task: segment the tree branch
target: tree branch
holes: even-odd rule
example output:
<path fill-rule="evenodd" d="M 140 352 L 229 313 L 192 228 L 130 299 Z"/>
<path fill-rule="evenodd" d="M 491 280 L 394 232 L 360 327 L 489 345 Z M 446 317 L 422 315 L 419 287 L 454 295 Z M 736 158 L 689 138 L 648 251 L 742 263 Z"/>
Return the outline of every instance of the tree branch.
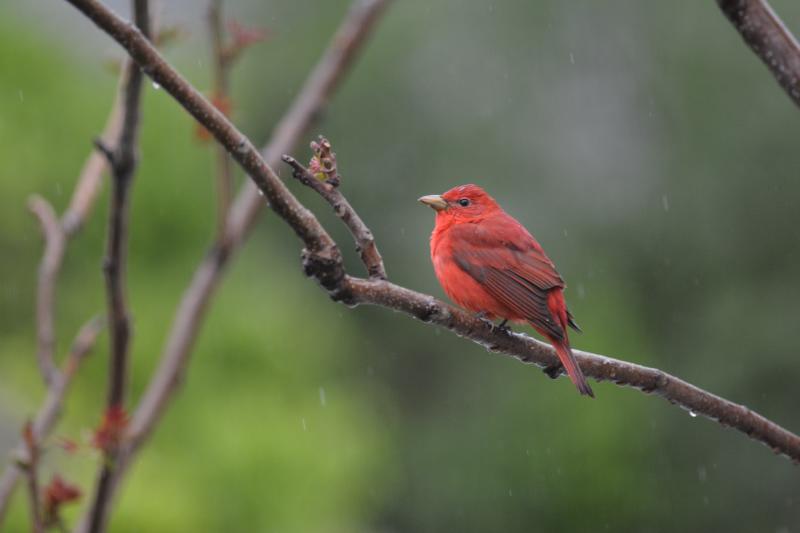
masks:
<path fill-rule="evenodd" d="M 58 371 L 54 361 L 55 339 L 54 314 L 56 281 L 62 262 L 65 250 L 66 238 L 65 234 L 55 212 L 50 204 L 42 197 L 35 195 L 30 198 L 28 204 L 29 210 L 39 219 L 45 243 L 45 248 L 39 268 L 38 279 L 36 308 L 37 324 L 37 359 L 45 385 L 50 386 L 57 377 Z"/>
<path fill-rule="evenodd" d="M 646 393 L 655 393 L 695 414 L 702 414 L 726 426 L 734 427 L 769 446 L 777 453 L 784 453 L 796 462 L 800 460 L 800 438 L 747 408 L 716 396 L 662 371 L 590 353 L 573 350 L 584 373 L 600 381 L 609 381 L 638 389 Z M 446 327 L 460 336 L 468 338 L 492 351 L 512 356 L 525 363 L 535 364 L 544 369 L 560 368 L 559 375 L 565 372 L 552 347 L 525 335 L 496 330 L 484 321 L 426 295 L 409 290 L 381 280 L 363 280 L 347 276 L 344 283 L 346 287 L 338 295 L 349 305 L 365 304 L 382 306 L 401 311 L 424 322 Z M 292 167 L 295 177 L 324 196 L 333 188 L 315 178 L 310 171 L 289 156 L 284 156 L 284 161 Z M 362 224 L 356 227 L 346 224 L 354 237 L 369 230 Z"/>
<path fill-rule="evenodd" d="M 338 175 L 336 180 L 320 181 L 307 169 L 290 156 L 284 154 L 283 161 L 293 168 L 293 176 L 300 182 L 314 190 L 330 204 L 336 214 L 347 227 L 354 238 L 357 250 L 360 254 L 361 259 L 367 270 L 370 279 L 386 279 L 386 273 L 382 258 L 375 243 L 373 234 L 340 191 L 338 187 L 339 182 Z M 326 143 L 330 146 L 326 138 L 320 137 L 321 143 Z"/>
<path fill-rule="evenodd" d="M 225 233 L 217 235 L 217 239 L 198 266 L 190 283 L 184 292 L 158 366 L 130 422 L 127 444 L 118 459 L 111 491 L 115 490 L 124 473 L 143 443 L 148 439 L 183 380 L 190 355 L 209 302 L 221 280 L 226 265 L 249 233 L 265 200 L 252 183 L 247 181 L 242 187 L 225 221 Z M 390 0 L 355 0 L 327 48 L 286 113 L 276 127 L 262 153 L 270 166 L 278 165 L 282 154 L 292 149 L 313 122 L 317 120 L 388 4 Z M 77 531 L 85 531 L 87 519 L 85 519 Z"/>
<path fill-rule="evenodd" d="M 770 447 L 774 452 L 787 456 L 796 463 L 800 461 L 800 437 L 748 408 L 717 396 L 658 369 L 646 367 L 600 355 L 572 349 L 584 374 L 599 381 L 609 381 L 618 385 L 631 387 L 648 394 L 655 394 L 695 415 L 702 415 L 723 425 L 733 428 Z M 364 304 L 381 306 L 402 312 L 424 322 L 444 327 L 483 346 L 489 351 L 509 355 L 525 363 L 534 364 L 544 369 L 559 364 L 553 348 L 524 334 L 499 331 L 477 317 L 446 304 L 432 297 L 380 280 L 365 280 L 347 276 L 341 295 L 348 305 Z"/>
<path fill-rule="evenodd" d="M 148 438 L 175 391 L 182 381 L 187 362 L 208 303 L 228 262 L 245 238 L 263 202 L 255 187 L 249 182 L 243 186 L 227 219 L 225 236 L 214 244 L 198 267 L 191 282 L 184 293 L 165 346 L 160 363 L 151 380 L 150 384 L 132 418 L 129 432 L 132 454 Z M 357 52 L 365 41 L 388 2 L 384 0 L 356 0 L 337 31 L 326 51 L 283 118 L 262 153 L 270 166 L 278 165 L 280 154 L 290 150 L 319 115 Z"/>
<path fill-rule="evenodd" d="M 800 107 L 800 44 L 773 10 L 766 0 L 717 0 L 717 4 L 739 33 L 745 42 L 770 70 L 777 81 L 795 103 Z"/>
<path fill-rule="evenodd" d="M 346 276 L 336 245 L 313 214 L 299 203 L 241 133 L 176 72 L 141 35 L 113 13 L 94 0 L 68 0 L 122 45 L 153 79 L 158 83 L 222 143 L 256 183 L 269 201 L 270 206 L 295 232 L 305 244 L 303 256 L 305 273 L 317 281 L 334 300 L 350 305 L 369 303 L 405 312 L 421 320 L 443 326 L 493 350 L 511 354 L 523 360 L 551 366 L 557 359 L 551 348 L 524 335 L 503 333 L 490 328 L 480 320 L 428 296 L 379 280 L 363 280 Z M 749 410 L 688 384 L 663 372 L 583 352 L 575 352 L 587 376 L 637 388 L 649 392 L 657 392 L 668 401 L 737 429 L 795 460 L 800 460 L 800 438 Z"/>
<path fill-rule="evenodd" d="M 32 427 L 34 439 L 39 443 L 47 437 L 58 419 L 62 409 L 65 397 L 73 378 L 81 363 L 94 345 L 105 321 L 99 318 L 94 318 L 84 325 L 79 331 L 74 341 L 68 356 L 56 378 L 48 389 L 46 398 L 36 415 Z M 21 473 L 19 464 L 25 464 L 28 459 L 28 453 L 25 444 L 21 443 L 12 454 L 15 459 L 7 467 L 0 479 L 0 525 L 3 520 L 12 494 Z"/>
<path fill-rule="evenodd" d="M 138 163 L 138 140 L 142 86 L 144 77 L 138 64 L 129 60 L 127 65 L 126 83 L 123 88 L 122 124 L 118 141 L 112 152 L 101 140 L 95 143 L 108 160 L 112 172 L 111 203 L 108 222 L 108 239 L 103 268 L 105 274 L 110 335 L 109 381 L 106 411 L 123 410 L 126 395 L 130 338 L 130 321 L 126 295 L 127 285 L 126 274 L 129 209 L 129 193 Z M 113 473 L 119 452 L 118 446 L 114 444 L 105 450 L 89 515 L 88 530 L 92 533 L 100 533 L 106 530 L 110 505 Z M 132 0 L 132 8 L 138 35 L 147 43 L 150 35 L 150 21 L 148 0 Z"/>

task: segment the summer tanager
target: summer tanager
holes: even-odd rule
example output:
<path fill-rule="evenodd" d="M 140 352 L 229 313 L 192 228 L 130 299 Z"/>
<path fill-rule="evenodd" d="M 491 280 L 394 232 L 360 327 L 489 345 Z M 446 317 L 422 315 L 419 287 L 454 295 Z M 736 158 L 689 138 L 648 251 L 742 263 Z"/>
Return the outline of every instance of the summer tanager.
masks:
<path fill-rule="evenodd" d="M 437 278 L 448 296 L 457 304 L 490 320 L 497 318 L 507 321 L 529 324 L 552 344 L 564 369 L 581 394 L 594 396 L 572 352 L 567 333 L 567 326 L 579 330 L 566 305 L 563 293 L 565 283 L 537 241 L 518 221 L 508 214 L 480 187 L 470 184 L 456 187 L 441 195 L 423 196 L 418 200 L 436 210 L 436 222 L 431 238 L 431 256 Z"/>

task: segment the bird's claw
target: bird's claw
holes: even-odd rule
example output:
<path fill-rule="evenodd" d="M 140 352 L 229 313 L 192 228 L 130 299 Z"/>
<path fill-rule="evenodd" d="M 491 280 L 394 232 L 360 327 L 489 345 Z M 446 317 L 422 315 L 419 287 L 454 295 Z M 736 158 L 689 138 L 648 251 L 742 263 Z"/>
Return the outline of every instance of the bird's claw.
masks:
<path fill-rule="evenodd" d="M 507 325 L 508 321 L 507 319 L 504 319 L 501 323 L 497 325 L 493 325 L 493 330 L 499 333 L 505 334 L 507 335 L 511 333 L 512 333 L 512 331 L 511 327 Z"/>

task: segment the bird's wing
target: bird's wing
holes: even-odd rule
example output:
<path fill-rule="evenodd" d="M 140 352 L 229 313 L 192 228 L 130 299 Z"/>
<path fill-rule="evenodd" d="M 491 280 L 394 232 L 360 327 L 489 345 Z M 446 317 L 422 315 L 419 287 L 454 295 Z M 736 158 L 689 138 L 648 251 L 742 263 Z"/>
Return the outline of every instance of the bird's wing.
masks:
<path fill-rule="evenodd" d="M 452 228 L 454 241 L 461 244 L 452 248 L 453 259 L 458 266 L 486 288 L 489 293 L 504 305 L 557 340 L 565 337 L 564 325 L 552 314 L 548 306 L 548 297 L 551 290 L 565 287 L 564 282 L 538 244 L 520 224 L 510 218 L 500 223 L 463 224 Z"/>

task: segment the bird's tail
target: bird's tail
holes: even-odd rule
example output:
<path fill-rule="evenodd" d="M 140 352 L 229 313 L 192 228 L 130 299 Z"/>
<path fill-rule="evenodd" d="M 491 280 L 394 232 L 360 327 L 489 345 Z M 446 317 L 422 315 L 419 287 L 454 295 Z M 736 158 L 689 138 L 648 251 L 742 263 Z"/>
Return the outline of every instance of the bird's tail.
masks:
<path fill-rule="evenodd" d="M 569 378 L 582 395 L 586 395 L 593 398 L 594 394 L 578 364 L 575 358 L 568 341 L 566 337 L 560 340 L 550 339 L 557 353 L 559 360 L 564 367 Z"/>

